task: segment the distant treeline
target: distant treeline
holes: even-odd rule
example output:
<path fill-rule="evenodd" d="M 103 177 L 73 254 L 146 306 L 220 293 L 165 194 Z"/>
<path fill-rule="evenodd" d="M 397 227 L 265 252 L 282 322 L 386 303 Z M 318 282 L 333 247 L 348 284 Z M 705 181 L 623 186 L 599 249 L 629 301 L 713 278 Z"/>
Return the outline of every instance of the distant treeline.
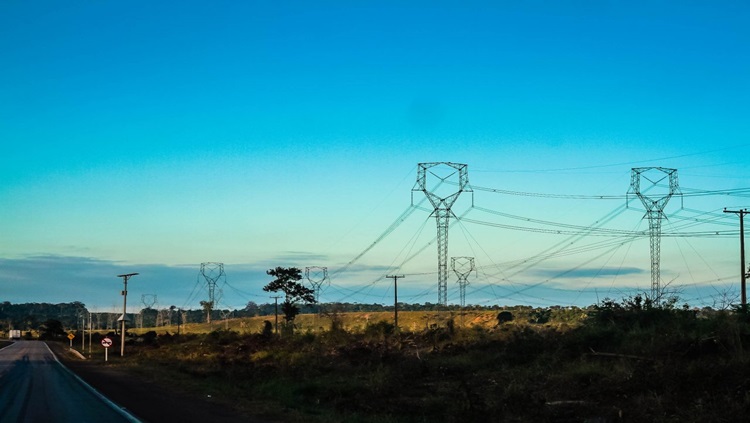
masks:
<path fill-rule="evenodd" d="M 53 304 L 47 303 L 36 303 L 12 304 L 8 301 L 0 303 L 0 327 L 3 331 L 11 329 L 19 329 L 24 331 L 33 330 L 37 330 L 48 320 L 52 319 L 60 321 L 64 327 L 69 328 L 77 327 L 76 323 L 86 310 L 84 304 L 79 302 Z"/>
<path fill-rule="evenodd" d="M 77 302 L 53 304 L 49 303 L 34 303 L 12 304 L 8 301 L 0 303 L 0 333 L 12 329 L 19 329 L 23 331 L 38 330 L 49 320 L 59 321 L 65 330 L 77 330 L 91 326 L 95 330 L 115 329 L 118 325 L 117 321 L 123 313 L 109 312 L 90 312 L 83 303 Z M 145 308 L 136 313 L 128 313 L 129 327 L 162 327 L 180 324 L 206 322 L 206 310 L 196 309 L 185 310 L 171 307 L 162 309 Z M 394 310 L 394 305 L 351 303 L 326 303 L 311 305 L 300 305 L 302 314 L 322 313 L 326 314 L 352 312 L 390 312 Z M 276 314 L 276 303 L 258 304 L 251 301 L 242 309 L 231 310 L 227 309 L 211 310 L 211 320 L 230 318 L 269 316 Z M 457 305 L 442 306 L 429 302 L 422 304 L 399 303 L 398 307 L 400 311 L 460 311 L 461 307 Z M 473 305 L 464 307 L 464 310 L 502 310 L 509 307 L 494 305 L 486 306 Z M 531 310 L 531 306 L 512 306 L 515 310 L 527 308 Z M 279 314 L 282 314 L 279 303 Z"/>
<path fill-rule="evenodd" d="M 351 303 L 344 303 L 336 302 L 311 305 L 301 305 L 300 309 L 303 314 L 340 312 L 389 312 L 394 310 L 394 305 Z M 235 316 L 244 317 L 271 315 L 275 315 L 275 304 L 257 304 L 251 301 L 241 310 L 237 310 Z M 452 305 L 442 306 L 437 304 L 427 302 L 423 304 L 398 303 L 398 309 L 401 311 L 461 311 L 460 305 Z M 469 305 L 462 308 L 465 310 L 502 310 L 507 307 L 496 305 L 483 306 L 479 305 Z M 515 308 L 525 306 L 512 306 Z"/>

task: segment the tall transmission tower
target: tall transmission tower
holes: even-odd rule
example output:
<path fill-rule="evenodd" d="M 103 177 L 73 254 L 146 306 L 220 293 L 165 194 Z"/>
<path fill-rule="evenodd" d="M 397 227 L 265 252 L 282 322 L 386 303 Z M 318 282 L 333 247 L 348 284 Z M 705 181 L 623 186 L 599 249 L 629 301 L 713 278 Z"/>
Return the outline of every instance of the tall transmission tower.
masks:
<path fill-rule="evenodd" d="M 474 257 L 451 257 L 451 268 L 457 275 L 460 294 L 460 305 L 462 309 L 465 307 L 465 295 L 466 287 L 469 283 L 468 278 L 472 272 L 476 270 Z"/>
<path fill-rule="evenodd" d="M 447 306 L 447 284 L 448 274 L 447 270 L 449 221 L 451 216 L 455 217 L 452 211 L 452 207 L 462 192 L 474 192 L 469 185 L 467 165 L 448 162 L 432 162 L 430 163 L 419 163 L 416 183 L 412 190 L 412 203 L 414 191 L 422 191 L 430 201 L 434 209 L 432 215 L 436 217 L 437 229 L 438 271 L 438 305 Z"/>
<path fill-rule="evenodd" d="M 142 294 L 141 299 L 142 304 L 144 309 L 150 309 L 156 304 L 157 300 L 157 294 Z M 141 312 L 139 318 L 140 316 L 140 327 L 143 328 L 143 312 Z"/>
<path fill-rule="evenodd" d="M 224 279 L 225 281 L 224 265 L 223 263 L 211 262 L 201 263 L 201 268 L 200 272 L 206 281 L 209 297 L 210 308 L 212 309 L 218 307 L 218 303 L 219 299 L 216 295 L 216 286 L 218 281 Z M 211 324 L 210 315 L 210 309 L 207 314 L 207 322 Z"/>
<path fill-rule="evenodd" d="M 319 297 L 322 285 L 325 284 L 329 284 L 328 274 L 327 267 L 313 266 L 305 268 L 305 276 L 306 278 L 312 286 L 315 293 L 316 305 L 319 301 Z"/>
<path fill-rule="evenodd" d="M 627 194 L 628 200 L 630 195 L 636 195 L 642 202 L 646 210 L 645 218 L 648 218 L 650 239 L 651 277 L 651 298 L 657 306 L 661 302 L 660 271 L 660 249 L 661 227 L 662 218 L 666 218 L 663 211 L 671 197 L 676 194 L 680 195 L 677 173 L 677 169 L 657 167 L 643 167 L 639 168 L 632 168 L 630 189 Z M 645 179 L 647 186 L 643 190 L 642 183 Z"/>

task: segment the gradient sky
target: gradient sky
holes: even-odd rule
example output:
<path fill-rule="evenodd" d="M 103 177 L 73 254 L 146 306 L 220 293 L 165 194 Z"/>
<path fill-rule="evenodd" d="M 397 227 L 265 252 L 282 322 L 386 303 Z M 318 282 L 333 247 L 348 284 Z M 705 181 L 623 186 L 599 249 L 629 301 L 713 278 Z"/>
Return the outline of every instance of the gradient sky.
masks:
<path fill-rule="evenodd" d="M 0 302 L 81 302 L 99 311 L 121 305 L 119 273 L 140 272 L 128 285 L 134 310 L 143 294 L 157 294 L 160 305 L 195 307 L 207 295 L 199 263 L 222 262 L 225 266 L 221 305 L 234 308 L 249 302 L 268 303 L 266 269 L 277 266 L 328 266 L 331 285 L 320 294 L 323 301 L 392 302 L 393 286 L 385 274 L 407 274 L 399 283 L 399 297 L 408 302 L 437 302 L 435 244 L 435 223 L 426 210 L 410 208 L 418 162 L 467 163 L 471 185 L 499 190 L 564 195 L 624 197 L 606 200 L 522 196 L 475 190 L 474 206 L 522 217 L 584 227 L 606 220 L 602 227 L 628 231 L 649 230 L 637 198 L 624 210 L 632 167 L 657 166 L 677 169 L 683 193 L 710 192 L 669 201 L 664 232 L 723 231 L 720 236 L 665 237 L 662 241 L 662 280 L 672 283 L 693 306 L 712 305 L 736 294 L 739 275 L 738 218 L 721 209 L 747 207 L 750 115 L 750 6 L 744 1 L 675 1 L 383 2 L 87 1 L 3 0 L 0 11 Z M 474 257 L 479 271 L 470 277 L 466 302 L 479 304 L 586 305 L 607 296 L 616 298 L 650 287 L 649 237 L 543 234 L 463 221 L 450 229 L 449 255 Z M 454 212 L 479 222 L 549 229 L 538 222 L 512 220 L 471 207 L 470 194 L 462 194 Z M 350 266 L 403 212 L 409 216 Z M 454 274 L 449 275 L 449 302 L 459 301 Z M 539 257 L 551 247 L 559 254 L 544 261 Z"/>

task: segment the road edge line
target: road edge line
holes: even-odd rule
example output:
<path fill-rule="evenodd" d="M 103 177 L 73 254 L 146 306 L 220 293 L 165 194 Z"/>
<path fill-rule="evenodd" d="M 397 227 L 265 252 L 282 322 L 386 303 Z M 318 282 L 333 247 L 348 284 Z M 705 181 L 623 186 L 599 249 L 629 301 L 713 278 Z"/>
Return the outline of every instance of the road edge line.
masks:
<path fill-rule="evenodd" d="M 145 423 L 128 412 L 125 408 L 121 407 L 105 396 L 64 365 L 58 358 L 45 341 L 44 344 L 49 351 L 55 360 L 60 367 L 71 375 L 80 383 L 101 400 L 132 423 Z"/>

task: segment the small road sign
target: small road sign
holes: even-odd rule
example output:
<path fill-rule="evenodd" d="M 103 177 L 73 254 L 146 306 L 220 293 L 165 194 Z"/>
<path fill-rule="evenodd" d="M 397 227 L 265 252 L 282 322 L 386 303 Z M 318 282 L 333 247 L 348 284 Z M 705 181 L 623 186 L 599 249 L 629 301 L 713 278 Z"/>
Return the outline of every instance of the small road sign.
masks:
<path fill-rule="evenodd" d="M 104 348 L 108 348 L 112 346 L 113 342 L 110 338 L 106 337 L 101 340 L 101 343 Z"/>
<path fill-rule="evenodd" d="M 75 335 L 73 333 L 69 333 L 67 337 L 68 337 L 69 340 L 71 340 L 75 338 Z"/>

